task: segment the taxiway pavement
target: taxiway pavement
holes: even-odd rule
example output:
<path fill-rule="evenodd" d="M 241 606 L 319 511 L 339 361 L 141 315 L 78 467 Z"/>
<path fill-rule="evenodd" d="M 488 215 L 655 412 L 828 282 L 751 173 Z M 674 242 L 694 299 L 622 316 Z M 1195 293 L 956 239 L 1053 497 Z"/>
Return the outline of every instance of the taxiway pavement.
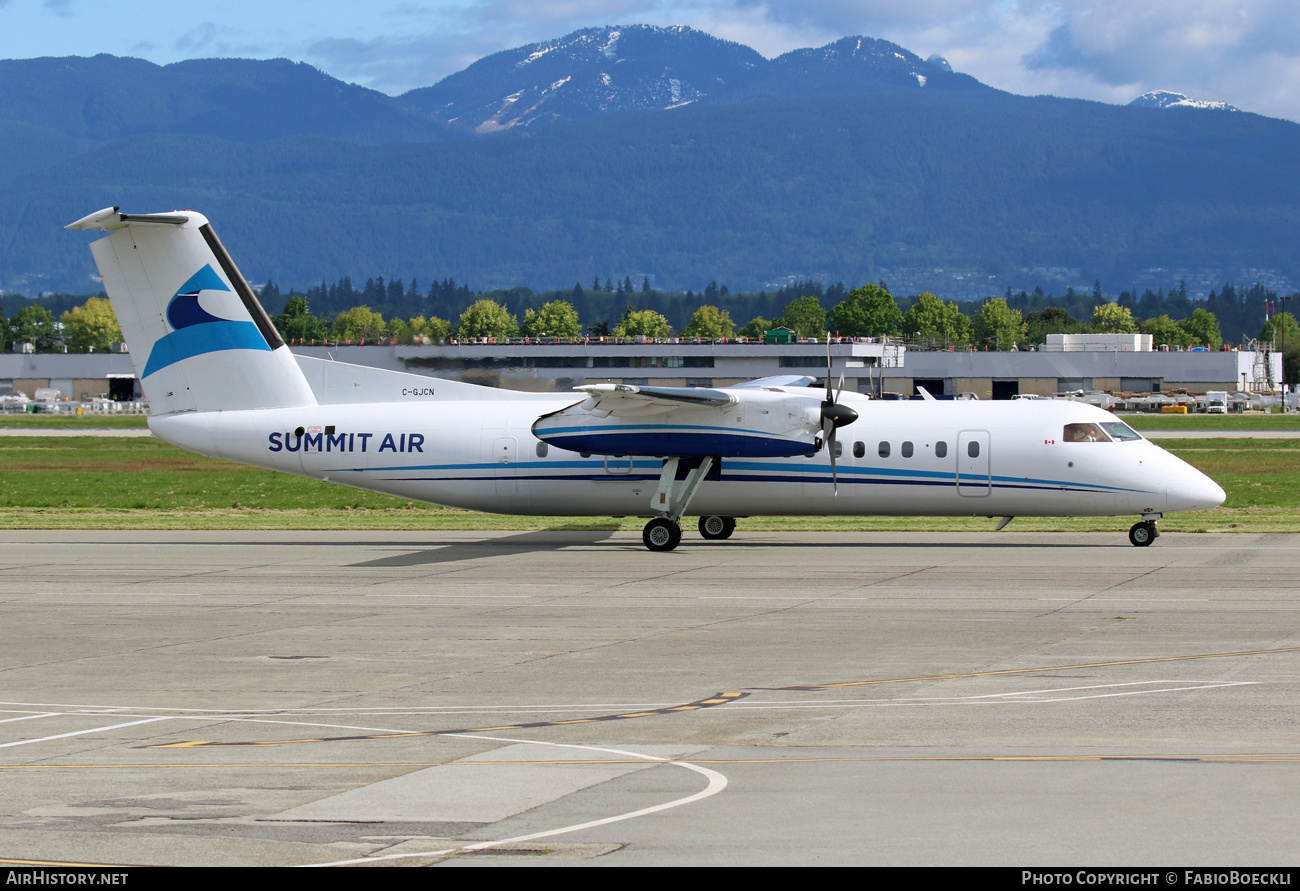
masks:
<path fill-rule="evenodd" d="M 1292 823 L 1299 785 L 1300 535 L 1164 535 L 1148 549 L 1128 547 L 1121 522 L 1113 534 L 745 533 L 743 521 L 733 540 L 707 543 L 690 534 L 676 552 L 651 554 L 633 533 L 0 532 L 0 859 L 113 864 L 729 864 L 1292 865 L 1297 860 Z"/>

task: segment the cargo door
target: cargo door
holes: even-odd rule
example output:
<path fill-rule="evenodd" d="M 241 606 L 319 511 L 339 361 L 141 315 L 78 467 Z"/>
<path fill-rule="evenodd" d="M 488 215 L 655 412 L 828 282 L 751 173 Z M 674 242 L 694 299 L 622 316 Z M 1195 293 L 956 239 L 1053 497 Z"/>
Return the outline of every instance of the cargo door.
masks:
<path fill-rule="evenodd" d="M 518 444 L 516 438 L 508 436 L 501 436 L 494 439 L 493 452 L 493 460 L 496 465 L 496 494 L 502 496 L 513 496 L 517 494 L 517 474 Z"/>

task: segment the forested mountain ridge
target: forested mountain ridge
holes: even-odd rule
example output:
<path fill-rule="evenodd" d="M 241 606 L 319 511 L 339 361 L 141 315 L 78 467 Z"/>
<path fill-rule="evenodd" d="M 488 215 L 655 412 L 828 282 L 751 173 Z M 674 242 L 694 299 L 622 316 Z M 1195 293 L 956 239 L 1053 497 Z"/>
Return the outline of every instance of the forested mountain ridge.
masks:
<path fill-rule="evenodd" d="M 346 275 L 464 281 L 477 290 L 522 285 L 540 291 L 626 275 L 665 290 L 701 289 L 712 279 L 744 291 L 801 278 L 855 285 L 884 278 L 903 293 L 943 290 L 953 271 L 980 275 L 990 295 L 1034 285 L 1034 268 L 1070 267 L 1085 286 L 1099 278 L 1107 292 L 1176 285 L 1182 268 L 1208 269 L 1208 281 L 1248 284 L 1257 269 L 1300 282 L 1300 182 L 1294 174 L 1300 126 L 1251 114 L 1210 109 L 1125 107 L 999 92 L 887 42 L 855 37 L 766 61 L 751 50 L 684 29 L 627 28 L 607 57 L 609 29 L 591 29 L 592 65 L 640 65 L 655 78 L 619 96 L 658 103 L 666 69 L 701 97 L 674 108 L 574 105 L 570 111 L 479 136 L 408 102 L 338 82 L 303 64 L 212 59 L 168 66 L 110 58 L 0 62 L 0 192 L 9 222 L 0 241 L 0 289 L 28 293 L 96 289 L 85 235 L 61 232 L 62 225 L 106 204 L 142 212 L 192 207 L 208 215 L 249 279 L 303 288 Z M 490 109 L 500 91 L 520 84 L 469 76 L 465 73 L 460 109 Z M 482 69 L 497 78 L 541 50 L 524 48 Z M 900 270 L 935 271 L 936 281 L 899 286 Z M 655 41 L 678 55 L 654 56 Z M 542 66 L 558 48 L 523 67 Z"/>
<path fill-rule="evenodd" d="M 365 144 L 439 140 L 452 136 L 454 131 L 384 94 L 334 79 L 309 65 L 286 60 L 206 59 L 184 61 L 162 66 L 143 60 L 102 54 L 89 58 L 77 57 L 0 60 L 0 121 L 32 125 L 76 139 L 108 141 L 157 132 L 210 136 L 242 143 L 253 143 L 295 136 L 312 135 Z"/>

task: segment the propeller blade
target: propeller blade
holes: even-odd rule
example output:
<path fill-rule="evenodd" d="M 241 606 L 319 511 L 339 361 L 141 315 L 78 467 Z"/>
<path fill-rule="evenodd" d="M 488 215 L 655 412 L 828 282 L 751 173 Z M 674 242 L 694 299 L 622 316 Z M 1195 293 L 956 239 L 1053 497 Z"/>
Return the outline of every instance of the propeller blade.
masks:
<path fill-rule="evenodd" d="M 836 425 L 832 417 L 826 416 L 823 423 L 823 439 L 829 454 L 832 473 L 833 493 L 836 497 L 838 493 L 837 476 L 836 447 L 837 442 L 836 433 Z"/>
<path fill-rule="evenodd" d="M 826 387 L 826 403 L 834 403 L 832 387 L 832 362 L 830 344 L 830 333 L 828 330 L 825 337 L 827 356 Z"/>

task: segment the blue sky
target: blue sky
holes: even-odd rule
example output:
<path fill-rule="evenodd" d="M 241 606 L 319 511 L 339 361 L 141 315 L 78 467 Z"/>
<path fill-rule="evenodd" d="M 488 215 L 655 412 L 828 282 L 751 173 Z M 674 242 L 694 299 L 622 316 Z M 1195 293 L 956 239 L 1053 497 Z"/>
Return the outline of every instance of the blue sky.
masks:
<path fill-rule="evenodd" d="M 843 36 L 860 34 L 892 40 L 924 57 L 939 52 L 957 69 L 999 88 L 1025 94 L 1049 94 L 1123 103 L 1150 89 L 1169 89 L 1200 99 L 1223 100 L 1249 111 L 1300 121 L 1300 15 L 1293 0 L 799 0 L 396 0 L 371 4 L 330 0 L 214 0 L 193 6 L 169 0 L 0 0 L 0 58 L 109 54 L 140 57 L 159 63 L 211 56 L 284 57 L 309 63 L 336 77 L 393 94 L 432 83 L 490 52 L 561 36 L 582 27 L 627 23 L 682 24 L 749 45 L 769 57 L 797 47 L 822 45 Z"/>

